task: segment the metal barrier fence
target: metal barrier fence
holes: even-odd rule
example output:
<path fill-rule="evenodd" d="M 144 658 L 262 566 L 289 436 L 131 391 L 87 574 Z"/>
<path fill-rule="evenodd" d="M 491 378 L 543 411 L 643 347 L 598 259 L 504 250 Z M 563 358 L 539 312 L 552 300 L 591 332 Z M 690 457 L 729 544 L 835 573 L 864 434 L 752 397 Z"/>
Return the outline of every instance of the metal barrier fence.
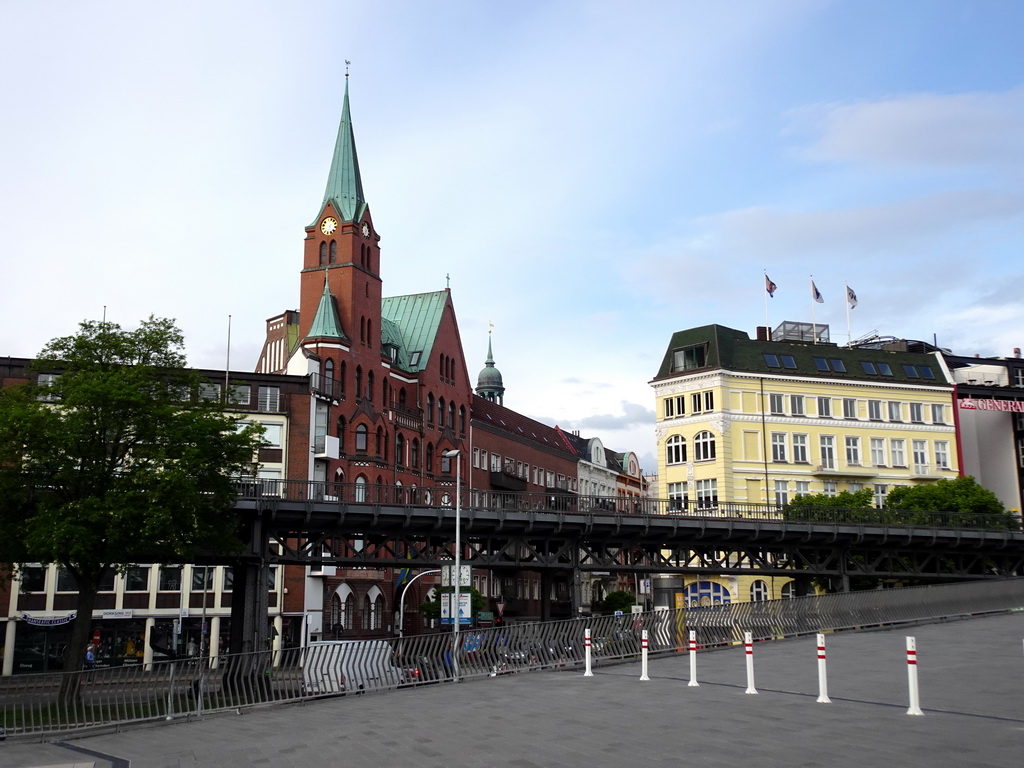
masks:
<path fill-rule="evenodd" d="M 459 631 L 456 644 L 450 631 L 393 639 L 318 642 L 303 648 L 184 660 L 72 673 L 33 674 L 0 678 L 0 724 L 8 735 L 46 738 L 74 731 L 152 721 L 199 717 L 206 713 L 331 696 L 356 694 L 537 670 L 582 667 L 584 659 L 584 628 L 591 628 L 593 666 L 639 656 L 643 629 L 648 631 L 649 653 L 662 654 L 686 650 L 690 630 L 694 630 L 701 648 L 742 643 L 746 630 L 758 639 L 779 639 L 823 631 L 862 628 L 969 616 L 1024 608 L 1024 580 L 1018 579 L 812 596 L 784 600 L 696 607 Z"/>

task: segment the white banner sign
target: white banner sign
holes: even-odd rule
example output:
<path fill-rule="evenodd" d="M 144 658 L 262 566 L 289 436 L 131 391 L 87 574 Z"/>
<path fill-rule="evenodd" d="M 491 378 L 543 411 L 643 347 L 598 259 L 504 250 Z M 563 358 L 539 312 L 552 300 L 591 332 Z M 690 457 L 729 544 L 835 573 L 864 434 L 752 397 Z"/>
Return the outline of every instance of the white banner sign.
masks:
<path fill-rule="evenodd" d="M 980 410 L 1024 413 L 1024 400 L 1002 400 L 967 398 L 959 399 L 959 408 L 966 410 Z"/>

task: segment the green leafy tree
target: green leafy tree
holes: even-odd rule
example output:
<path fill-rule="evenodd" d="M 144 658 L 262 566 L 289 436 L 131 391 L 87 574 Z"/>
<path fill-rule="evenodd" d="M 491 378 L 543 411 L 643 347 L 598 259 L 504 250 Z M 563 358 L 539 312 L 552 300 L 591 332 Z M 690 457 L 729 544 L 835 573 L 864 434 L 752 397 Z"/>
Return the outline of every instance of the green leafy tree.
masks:
<path fill-rule="evenodd" d="M 234 476 L 251 473 L 253 456 L 261 441 L 258 425 L 241 426 L 239 419 L 227 412 L 224 403 L 194 396 L 203 379 L 185 367 L 182 335 L 172 320 L 152 317 L 130 332 L 109 322 L 83 322 L 76 335 L 51 340 L 33 365 L 34 371 L 57 374 L 49 383 L 30 383 L 0 389 L 0 561 L 58 563 L 72 575 L 78 587 L 77 619 L 70 626 L 65 670 L 82 669 L 96 596 L 104 576 L 138 562 L 185 563 L 202 550 L 230 551 L 237 550 Z M 67 701 L 77 698 L 77 675 L 66 675 L 62 697 Z"/>
<path fill-rule="evenodd" d="M 471 594 L 471 610 L 474 617 L 486 608 L 487 604 L 487 600 L 476 588 L 463 586 L 462 592 Z M 420 609 L 425 619 L 430 620 L 440 620 L 441 616 L 441 604 L 440 600 L 431 600 L 429 599 L 420 604 Z"/>
<path fill-rule="evenodd" d="M 1019 528 L 1019 518 L 1009 514 L 995 494 L 977 483 L 973 477 L 966 476 L 953 479 L 941 479 L 933 483 L 893 488 L 887 495 L 885 505 L 888 510 L 913 511 L 943 514 L 930 514 L 919 522 L 961 527 L 990 527 L 994 525 L 1000 527 Z"/>
<path fill-rule="evenodd" d="M 621 590 L 617 590 L 608 593 L 605 597 L 602 603 L 602 609 L 605 614 L 611 615 L 618 611 L 628 613 L 636 602 L 635 596 L 630 592 Z"/>

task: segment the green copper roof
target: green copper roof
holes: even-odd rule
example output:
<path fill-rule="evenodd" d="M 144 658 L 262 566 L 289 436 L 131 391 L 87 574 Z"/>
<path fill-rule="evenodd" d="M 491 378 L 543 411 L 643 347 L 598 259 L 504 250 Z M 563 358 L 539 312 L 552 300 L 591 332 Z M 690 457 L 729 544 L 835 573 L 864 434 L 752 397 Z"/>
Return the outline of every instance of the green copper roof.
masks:
<path fill-rule="evenodd" d="M 479 395 L 482 390 L 488 390 L 499 389 L 504 392 L 502 375 L 495 365 L 492 352 L 491 338 L 489 334 L 488 339 L 488 350 L 485 367 L 479 372 L 476 390 Z"/>
<path fill-rule="evenodd" d="M 382 318 L 386 321 L 381 330 L 393 338 L 397 335 L 401 341 L 400 353 L 405 361 L 404 370 L 415 372 L 423 370 L 429 361 L 433 345 L 448 297 L 447 290 L 438 292 L 392 297 L 382 299 Z M 393 323 L 396 328 L 388 328 L 387 322 Z M 388 342 L 388 335 L 383 340 Z"/>
<path fill-rule="evenodd" d="M 341 326 L 333 298 L 329 290 L 325 273 L 324 289 L 312 324 L 306 338 L 348 339 Z"/>
<path fill-rule="evenodd" d="M 324 204 L 330 202 L 345 221 L 354 221 L 362 215 L 365 205 L 350 114 L 348 81 L 346 76 L 343 110 L 324 198 Z"/>

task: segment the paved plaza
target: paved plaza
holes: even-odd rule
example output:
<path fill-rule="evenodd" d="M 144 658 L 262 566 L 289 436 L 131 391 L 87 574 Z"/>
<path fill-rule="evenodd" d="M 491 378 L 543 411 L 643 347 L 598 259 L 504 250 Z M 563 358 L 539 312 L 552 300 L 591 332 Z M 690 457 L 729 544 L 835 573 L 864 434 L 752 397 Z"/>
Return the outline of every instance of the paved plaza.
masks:
<path fill-rule="evenodd" d="M 1016 768 L 1024 762 L 1024 612 L 938 624 L 826 635 L 829 703 L 819 703 L 818 661 L 813 637 L 754 645 L 755 696 L 749 692 L 743 647 L 699 652 L 696 687 L 690 686 L 689 654 L 650 660 L 649 681 L 641 682 L 639 661 L 599 668 L 590 679 L 578 671 L 531 672 L 473 681 L 251 710 L 194 721 L 144 727 L 45 744 L 12 739 L 0 744 L 0 767 L 72 766 L 153 768 L 188 766 L 307 768 L 318 766 L 430 768 L 473 766 L 524 768 L 551 766 L 782 766 L 851 766 Z M 922 716 L 910 716 L 905 637 L 916 637 Z"/>

